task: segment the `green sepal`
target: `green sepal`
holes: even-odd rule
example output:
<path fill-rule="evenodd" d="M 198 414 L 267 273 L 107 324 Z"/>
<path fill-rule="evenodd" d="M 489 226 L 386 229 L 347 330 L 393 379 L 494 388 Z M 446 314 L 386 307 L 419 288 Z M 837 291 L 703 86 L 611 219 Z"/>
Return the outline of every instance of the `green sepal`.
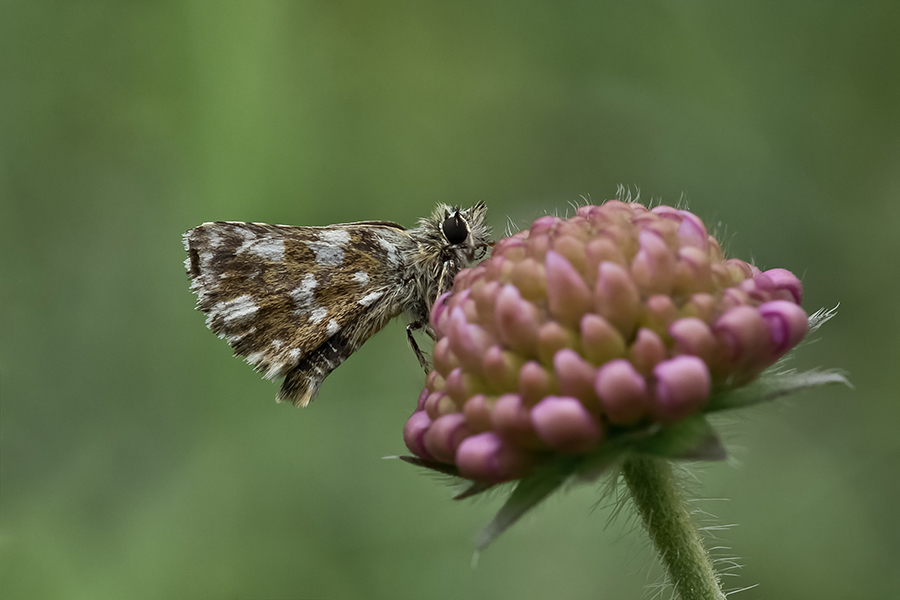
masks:
<path fill-rule="evenodd" d="M 431 461 L 414 456 L 402 455 L 395 457 L 407 463 L 433 471 L 443 475 L 460 478 L 462 478 L 456 466 L 435 461 Z"/>
<path fill-rule="evenodd" d="M 520 480 L 504 504 L 491 522 L 479 532 L 475 544 L 476 554 L 487 548 L 492 542 L 530 510 L 542 502 L 565 483 L 583 461 L 582 457 L 555 460 L 538 469 L 534 474 Z"/>
<path fill-rule="evenodd" d="M 833 370 L 823 371 L 814 370 L 805 372 L 788 371 L 779 373 L 764 374 L 752 382 L 738 388 L 717 390 L 713 392 L 703 412 L 711 412 L 739 408 L 772 400 L 790 394 L 827 385 L 840 384 L 852 387 L 846 377 L 838 371 Z"/>

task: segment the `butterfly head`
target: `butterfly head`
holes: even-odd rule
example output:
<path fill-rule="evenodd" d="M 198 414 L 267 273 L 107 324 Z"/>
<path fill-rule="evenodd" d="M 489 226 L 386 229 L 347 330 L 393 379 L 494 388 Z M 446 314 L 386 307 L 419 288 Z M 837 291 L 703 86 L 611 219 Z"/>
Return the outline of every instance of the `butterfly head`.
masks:
<path fill-rule="evenodd" d="M 432 237 L 437 243 L 446 259 L 455 258 L 457 263 L 461 265 L 467 265 L 483 257 L 490 245 L 490 231 L 484 222 L 486 214 L 486 207 L 483 202 L 479 202 L 468 209 L 439 204 L 429 221 L 428 225 L 432 230 Z"/>

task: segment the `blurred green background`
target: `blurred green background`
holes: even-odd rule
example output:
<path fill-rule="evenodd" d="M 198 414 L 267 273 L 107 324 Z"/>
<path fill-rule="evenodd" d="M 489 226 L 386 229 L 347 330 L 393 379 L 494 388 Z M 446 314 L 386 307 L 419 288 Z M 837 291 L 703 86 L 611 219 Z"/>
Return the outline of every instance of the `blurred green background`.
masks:
<path fill-rule="evenodd" d="M 893 2 L 418 3 L 222 2 L 4 2 L 0 14 L 0 262 L 0 594 L 4 598 L 402 599 L 407 598 L 637 598 L 650 596 L 660 576 L 642 533 L 625 513 L 616 519 L 595 485 L 555 498 L 504 536 L 471 568 L 474 533 L 491 518 L 503 498 L 457 503 L 444 483 L 382 456 L 404 452 L 401 431 L 423 381 L 400 324 L 387 327 L 326 381 L 318 401 L 305 411 L 274 403 L 276 385 L 262 380 L 204 327 L 184 272 L 181 232 L 206 220 L 246 220 L 310 225 L 382 218 L 411 225 L 438 201 L 465 204 L 486 200 L 495 230 L 565 208 L 583 195 L 597 201 L 614 196 L 618 183 L 640 188 L 643 200 L 683 201 L 723 235 L 732 256 L 793 270 L 803 278 L 808 311 L 841 303 L 840 315 L 798 357 L 798 367 L 840 367 L 849 371 L 856 390 L 832 388 L 734 414 L 723 426 L 733 460 L 701 467 L 693 486 L 713 525 L 737 524 L 710 542 L 745 565 L 728 584 L 731 588 L 760 584 L 738 598 L 894 598 L 900 585 L 900 355 L 898 351 L 900 271 L 900 5 Z"/>

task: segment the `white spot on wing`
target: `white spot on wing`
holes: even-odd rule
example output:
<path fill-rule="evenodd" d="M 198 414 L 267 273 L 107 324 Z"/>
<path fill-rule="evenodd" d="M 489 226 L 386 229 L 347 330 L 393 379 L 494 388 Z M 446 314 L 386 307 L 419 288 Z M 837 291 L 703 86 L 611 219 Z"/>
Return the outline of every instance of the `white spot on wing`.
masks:
<path fill-rule="evenodd" d="M 247 249 L 247 251 L 258 256 L 262 259 L 271 262 L 283 262 L 284 258 L 284 239 L 263 239 L 250 245 Z"/>
<path fill-rule="evenodd" d="M 343 262 L 344 256 L 344 252 L 343 247 L 350 241 L 350 235 L 346 231 L 339 229 L 323 230 L 319 235 L 319 239 L 315 241 L 305 241 L 306 245 L 314 252 L 316 256 L 315 261 L 321 266 L 338 266 Z"/>
<path fill-rule="evenodd" d="M 247 355 L 245 359 L 248 363 L 255 366 L 259 364 L 265 357 L 265 353 L 261 351 L 257 351 Z"/>
<path fill-rule="evenodd" d="M 259 308 L 252 297 L 248 295 L 243 295 L 229 301 L 217 303 L 214 309 L 210 314 L 216 313 L 222 316 L 227 324 L 230 325 L 251 318 L 255 315 Z"/>
<path fill-rule="evenodd" d="M 333 244 L 339 246 L 345 245 L 350 239 L 349 233 L 341 229 L 324 230 L 320 235 L 320 239 L 327 243 Z"/>
<path fill-rule="evenodd" d="M 327 324 L 326 333 L 329 337 L 334 335 L 340 330 L 340 326 L 335 320 L 331 319 Z"/>
<path fill-rule="evenodd" d="M 244 239 L 244 241 L 241 245 L 235 252 L 235 254 L 241 254 L 252 246 L 257 240 L 257 235 L 248 229 L 240 227 L 235 230 L 238 235 Z M 237 225 L 245 225 L 244 223 L 232 222 L 228 222 Z"/>
<path fill-rule="evenodd" d="M 368 284 L 369 278 L 367 273 L 361 271 L 357 271 L 352 277 L 352 279 L 362 285 Z"/>
<path fill-rule="evenodd" d="M 299 286 L 289 293 L 299 310 L 307 309 L 314 305 L 313 292 L 317 285 L 316 277 L 311 273 L 307 273 L 304 277 Z"/>
<path fill-rule="evenodd" d="M 338 266 L 343 262 L 344 252 L 342 248 L 318 242 L 310 241 L 305 241 L 306 245 L 316 254 L 315 259 L 317 264 L 321 266 Z"/>
<path fill-rule="evenodd" d="M 396 246 L 384 238 L 380 236 L 377 238 L 380 246 L 384 249 L 388 256 L 388 262 L 394 265 L 399 264 L 400 260 L 398 251 Z"/>
<path fill-rule="evenodd" d="M 295 361 L 300 358 L 300 349 L 295 348 L 289 351 L 288 355 L 290 359 L 290 360 Z"/>
<path fill-rule="evenodd" d="M 377 300 L 384 294 L 384 290 L 369 293 L 358 301 L 360 305 L 368 307 Z"/>
<path fill-rule="evenodd" d="M 320 322 L 326 317 L 328 313 L 327 309 L 319 307 L 312 311 L 309 318 L 309 322 L 314 324 Z"/>
<path fill-rule="evenodd" d="M 263 378 L 269 379 L 273 379 L 282 375 L 287 366 L 285 363 L 279 362 L 275 362 L 270 365 Z"/>

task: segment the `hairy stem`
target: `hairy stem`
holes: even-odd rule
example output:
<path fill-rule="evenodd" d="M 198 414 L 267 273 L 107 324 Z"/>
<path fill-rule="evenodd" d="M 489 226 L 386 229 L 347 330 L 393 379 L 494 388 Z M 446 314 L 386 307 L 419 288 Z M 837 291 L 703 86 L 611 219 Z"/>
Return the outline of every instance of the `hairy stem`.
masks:
<path fill-rule="evenodd" d="M 680 600 L 723 600 L 725 596 L 721 589 L 711 559 L 702 542 L 699 532 L 690 515 L 675 478 L 668 460 L 642 455 L 635 455 L 627 459 L 623 466 L 623 474 L 634 503 L 638 511 Z"/>

